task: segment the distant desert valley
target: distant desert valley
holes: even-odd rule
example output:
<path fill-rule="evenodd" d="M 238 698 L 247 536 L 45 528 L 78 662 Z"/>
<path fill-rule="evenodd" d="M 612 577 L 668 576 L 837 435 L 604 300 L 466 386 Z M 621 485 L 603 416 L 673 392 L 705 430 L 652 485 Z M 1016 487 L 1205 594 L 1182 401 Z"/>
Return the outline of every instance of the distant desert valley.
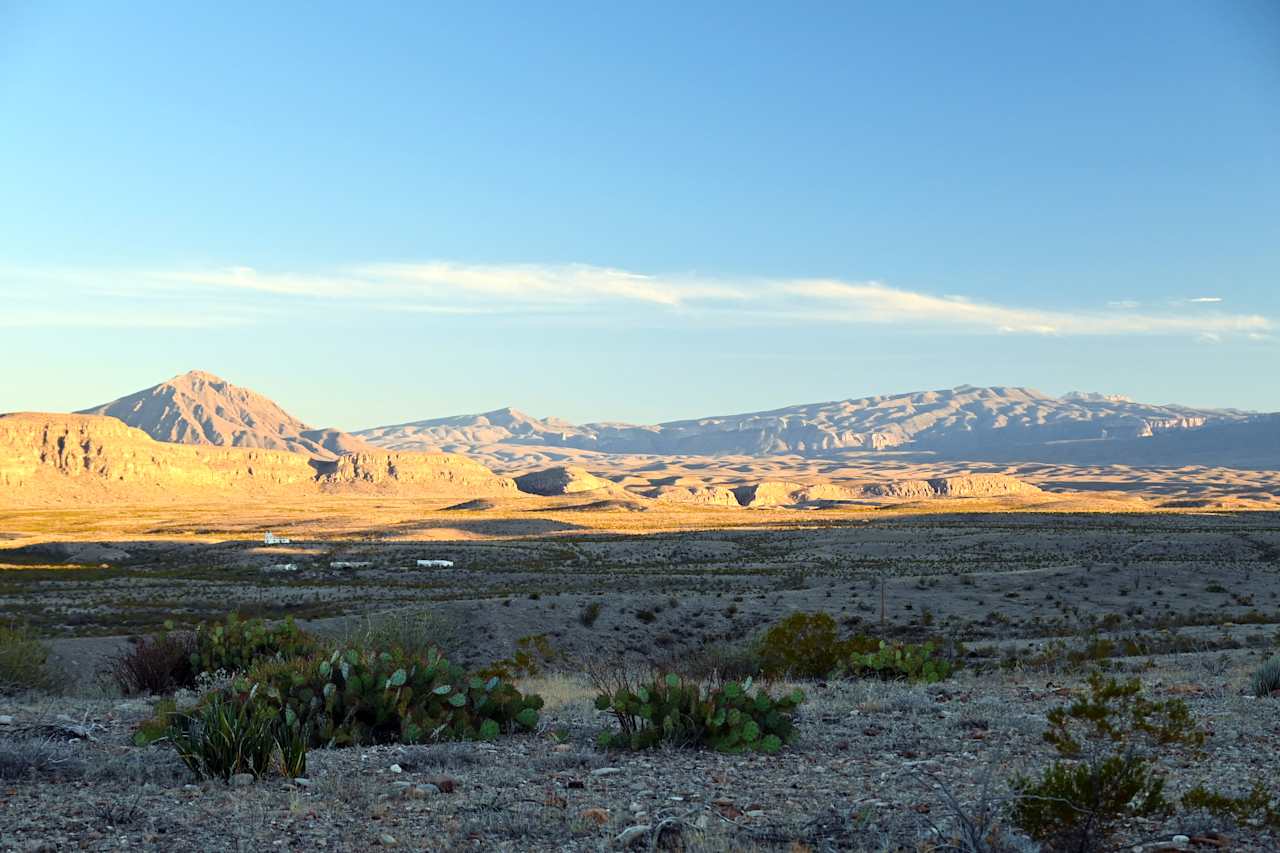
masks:
<path fill-rule="evenodd" d="M 0 850 L 105 849 L 116 842 L 156 850 L 248 849 L 964 851 L 1280 849 L 1275 757 L 1280 744 L 1280 414 L 1148 404 L 1090 391 L 1055 397 L 1028 388 L 967 386 L 644 425 L 573 422 L 506 409 L 346 431 L 301 423 L 270 397 L 198 370 L 78 412 L 0 414 L 0 683 L 0 776 L 10 780 Z M 1134 682 L 1183 728 L 1126 760 L 1168 782 L 1169 807 L 1099 812 L 1084 836 L 1070 818 L 1058 824 L 1024 804 L 1057 800 L 1032 785 L 1053 761 L 1089 768 L 1046 744 L 1054 710 L 1089 694 L 1091 673 Z M 229 759 L 210 742 L 214 713 L 257 713 L 261 701 L 273 710 L 262 764 Z"/>

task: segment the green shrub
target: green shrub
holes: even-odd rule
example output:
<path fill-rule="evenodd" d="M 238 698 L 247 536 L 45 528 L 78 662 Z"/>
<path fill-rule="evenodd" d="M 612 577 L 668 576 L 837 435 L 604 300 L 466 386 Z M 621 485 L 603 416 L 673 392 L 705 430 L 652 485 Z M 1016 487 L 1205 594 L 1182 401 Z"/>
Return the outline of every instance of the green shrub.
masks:
<path fill-rule="evenodd" d="M 534 694 L 525 695 L 497 677 L 469 676 L 433 649 L 424 655 L 410 654 L 398 648 L 382 651 L 355 648 L 288 660 L 265 661 L 234 682 L 229 692 L 238 697 L 252 697 L 288 722 L 310 720 L 309 739 L 313 747 L 393 742 L 414 743 L 432 740 L 492 739 L 504 732 L 537 727 L 542 700 Z"/>
<path fill-rule="evenodd" d="M 161 699 L 156 705 L 152 717 L 139 725 L 132 737 L 133 743 L 137 746 L 145 746 L 163 740 L 168 737 L 178 713 L 176 703 L 173 699 Z"/>
<path fill-rule="evenodd" d="M 1280 802 L 1273 799 L 1275 795 L 1272 789 L 1262 782 L 1256 782 L 1247 795 L 1231 796 L 1207 789 L 1201 785 L 1192 788 L 1181 799 L 1182 808 L 1189 810 L 1204 810 L 1220 818 L 1228 818 L 1242 825 L 1255 821 L 1273 829 L 1280 829 Z"/>
<path fill-rule="evenodd" d="M 793 712 L 805 698 L 801 690 L 776 698 L 761 690 L 753 691 L 750 679 L 744 684 L 730 681 L 720 686 L 709 686 L 668 672 L 645 684 L 627 684 L 625 678 L 611 690 L 606 685 L 594 703 L 598 710 L 611 712 L 618 724 L 618 731 L 601 731 L 597 742 L 604 748 L 648 749 L 663 745 L 686 747 L 708 747 L 724 752 L 760 751 L 773 754 L 795 738 Z"/>
<path fill-rule="evenodd" d="M 28 690 L 46 690 L 56 687 L 56 680 L 47 667 L 48 651 L 26 625 L 11 622 L 6 625 L 0 625 L 0 694 L 18 693 Z"/>
<path fill-rule="evenodd" d="M 1151 768 L 1151 749 L 1178 744 L 1198 749 L 1206 735 L 1197 729 L 1187 705 L 1179 699 L 1154 702 L 1143 696 L 1138 680 L 1121 683 L 1095 672 L 1088 678 L 1089 693 L 1076 698 L 1071 705 L 1052 709 L 1047 716 L 1049 727 L 1044 736 L 1061 757 L 1036 780 L 1021 776 L 1013 781 L 1018 797 L 1013 809 L 1013 821 L 1048 850 L 1086 853 L 1104 848 L 1119 823 L 1130 818 L 1163 815 L 1172 810 L 1163 794 L 1164 779 Z"/>
<path fill-rule="evenodd" d="M 257 778 L 265 775 L 273 768 L 293 777 L 305 774 L 306 743 L 299 720 L 286 721 L 266 704 L 257 702 L 252 691 L 243 697 L 214 692 L 190 714 L 179 713 L 174 716 L 166 737 L 181 759 L 199 778 L 219 778 L 227 781 L 232 775 L 248 773 Z"/>
<path fill-rule="evenodd" d="M 835 620 L 825 612 L 796 612 L 770 626 L 758 643 L 761 671 L 771 677 L 827 678 L 841 662 L 852 653 L 875 650 L 878 644 L 862 636 L 841 641 Z"/>
<path fill-rule="evenodd" d="M 1099 761 L 1075 763 L 1054 762 L 1034 784 L 1022 778 L 1017 783 L 1019 797 L 1013 811 L 1013 820 L 1033 838 L 1043 843 L 1044 849 L 1056 853 L 1087 853 L 1103 849 L 1118 822 L 1131 817 L 1164 816 L 1173 810 L 1163 795 L 1164 779 L 1152 772 L 1146 760 L 1134 755 L 1113 755 Z"/>
<path fill-rule="evenodd" d="M 282 623 L 271 625 L 261 619 L 241 620 L 237 614 L 231 613 L 224 623 L 202 623 L 195 631 L 195 648 L 190 658 L 196 673 L 224 671 L 230 673 L 247 671 L 262 658 L 285 660 L 309 655 L 319 651 L 319 643 L 314 637 L 300 629 L 290 617 Z"/>
<path fill-rule="evenodd" d="M 878 649 L 872 652 L 853 652 L 837 666 L 837 674 L 859 677 L 872 677 L 889 680 L 905 680 L 928 683 L 935 683 L 946 679 L 952 673 L 953 665 L 951 661 L 933 656 L 936 648 L 932 642 L 918 644 L 888 643 L 881 641 Z"/>
<path fill-rule="evenodd" d="M 1251 681 L 1251 688 L 1253 695 L 1260 698 L 1275 695 L 1280 695 L 1280 655 L 1267 661 L 1254 672 Z"/>

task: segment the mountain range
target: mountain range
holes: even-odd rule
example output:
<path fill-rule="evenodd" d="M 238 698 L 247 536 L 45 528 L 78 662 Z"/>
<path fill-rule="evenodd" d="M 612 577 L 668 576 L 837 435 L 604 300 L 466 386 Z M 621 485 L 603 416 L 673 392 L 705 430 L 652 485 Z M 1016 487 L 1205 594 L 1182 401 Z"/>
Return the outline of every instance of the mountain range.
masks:
<path fill-rule="evenodd" d="M 1182 465 L 1188 463 L 1280 468 L 1280 418 L 1235 410 L 1137 403 L 1122 397 L 1077 392 L 1058 398 L 1029 388 L 963 386 L 952 389 L 860 398 L 794 406 L 761 412 L 674 421 L 647 426 L 616 423 L 573 424 L 558 418 L 537 419 L 511 408 L 473 415 L 424 420 L 357 431 L 354 435 L 376 446 L 399 450 L 430 450 L 489 455 L 497 448 L 505 448 L 508 459 L 522 449 L 564 448 L 614 454 L 838 458 L 851 453 L 920 452 L 941 460 L 1029 461 L 1075 461 L 1082 464 L 1120 464 L 1138 454 L 1145 464 Z"/>
<path fill-rule="evenodd" d="M 606 422 L 577 425 L 556 417 L 536 418 L 512 408 L 370 428 L 352 433 L 309 427 L 268 398 L 202 371 L 195 371 L 80 413 L 112 416 L 162 442 L 289 450 L 325 460 L 374 451 L 453 453 L 482 456 L 511 459 L 553 448 L 608 454 L 837 458 L 849 454 L 914 452 L 939 460 L 1034 461 L 1076 464 L 1213 465 L 1280 469 L 1280 417 L 1236 410 L 1139 403 L 1121 396 L 1079 392 L 1056 397 L 1025 387 L 963 387 L 790 406 L 762 412 L 706 417 L 647 425 Z"/>

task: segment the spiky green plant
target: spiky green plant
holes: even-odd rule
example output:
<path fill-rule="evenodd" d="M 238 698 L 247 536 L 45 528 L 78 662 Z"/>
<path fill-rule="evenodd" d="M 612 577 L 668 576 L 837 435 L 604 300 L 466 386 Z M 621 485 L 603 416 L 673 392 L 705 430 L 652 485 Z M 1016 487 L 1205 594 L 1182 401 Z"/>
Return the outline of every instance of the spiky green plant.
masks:
<path fill-rule="evenodd" d="M 1261 698 L 1275 695 L 1280 696 L 1280 655 L 1268 660 L 1255 671 L 1251 679 L 1251 689 L 1254 696 Z"/>
<path fill-rule="evenodd" d="M 191 713 L 179 713 L 174 716 L 166 738 L 183 762 L 200 778 L 218 778 L 226 780 L 234 775 L 248 773 L 256 778 L 263 776 L 271 769 L 279 752 L 283 725 L 279 717 L 270 709 L 254 701 L 254 695 L 239 697 L 213 693 Z M 290 759 L 293 765 L 305 767 L 305 746 L 301 758 L 294 754 Z M 292 739 L 292 733 L 283 732 L 285 739 Z"/>

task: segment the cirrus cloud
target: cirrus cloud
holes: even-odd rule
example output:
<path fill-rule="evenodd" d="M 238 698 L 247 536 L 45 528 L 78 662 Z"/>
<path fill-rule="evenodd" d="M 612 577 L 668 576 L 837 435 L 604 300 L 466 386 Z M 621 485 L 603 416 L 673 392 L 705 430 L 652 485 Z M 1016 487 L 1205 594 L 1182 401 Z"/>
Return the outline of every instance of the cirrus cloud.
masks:
<path fill-rule="evenodd" d="M 244 266 L 96 270 L 78 269 L 0 270 L 0 280 L 20 303 L 2 325 L 57 325 L 59 312 L 48 301 L 61 293 L 116 300 L 108 319 L 134 318 L 136 325 L 182 325 L 173 300 L 194 306 L 193 315 L 247 322 L 269 322 L 273 317 L 317 303 L 339 303 L 354 310 L 449 315 L 492 314 L 543 316 L 576 313 L 627 323 L 640 311 L 671 313 L 693 323 L 869 324 L 986 333 L 1072 336 L 1183 335 L 1206 342 L 1234 335 L 1266 340 L 1273 323 L 1261 314 L 1223 312 L 1206 306 L 1221 302 L 1221 297 L 1198 297 L 1173 303 L 1163 310 L 1145 310 L 1136 300 L 1116 300 L 1099 307 L 1045 308 L 909 290 L 874 281 L 801 278 L 734 279 L 699 275 L 657 275 L 586 264 L 473 264 L 449 261 L 367 263 L 317 271 L 266 271 Z M 93 311 L 81 311 L 75 321 L 92 323 Z"/>

